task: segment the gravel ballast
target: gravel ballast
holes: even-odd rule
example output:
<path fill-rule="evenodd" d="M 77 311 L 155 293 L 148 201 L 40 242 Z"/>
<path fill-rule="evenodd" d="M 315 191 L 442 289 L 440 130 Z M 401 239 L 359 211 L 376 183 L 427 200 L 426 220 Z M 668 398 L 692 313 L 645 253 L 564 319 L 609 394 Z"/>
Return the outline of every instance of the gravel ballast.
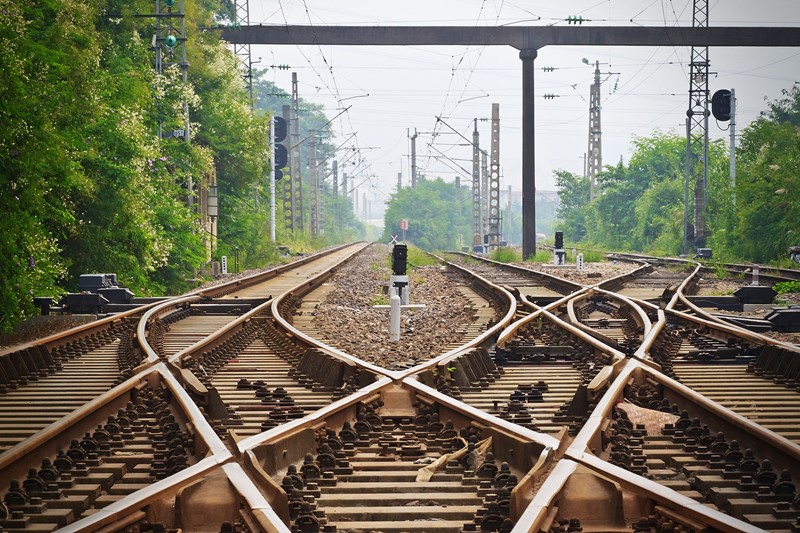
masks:
<path fill-rule="evenodd" d="M 328 283 L 335 286 L 315 311 L 314 325 L 324 339 L 336 339 L 335 347 L 366 361 L 390 369 L 406 368 L 428 360 L 446 351 L 448 344 L 459 341 L 462 337 L 456 330 L 459 326 L 472 320 L 473 312 L 469 302 L 458 289 L 459 277 L 438 265 L 409 269 L 410 287 L 410 304 L 424 304 L 426 308 L 419 310 L 404 310 L 401 314 L 401 333 L 399 342 L 388 342 L 389 311 L 372 308 L 377 304 L 389 304 L 389 299 L 385 292 L 391 273 L 389 266 L 390 251 L 386 245 L 373 245 L 339 269 Z M 353 332 L 347 336 L 342 336 L 342 331 Z"/>

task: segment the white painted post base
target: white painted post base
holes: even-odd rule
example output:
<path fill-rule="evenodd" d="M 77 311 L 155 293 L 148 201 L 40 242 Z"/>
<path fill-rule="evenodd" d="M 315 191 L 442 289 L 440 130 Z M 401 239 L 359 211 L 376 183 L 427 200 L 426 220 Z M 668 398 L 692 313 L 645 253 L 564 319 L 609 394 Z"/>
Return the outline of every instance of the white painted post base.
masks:
<path fill-rule="evenodd" d="M 390 320 L 389 335 L 389 342 L 399 342 L 400 338 L 400 328 L 401 306 L 401 298 L 396 294 L 392 294 L 390 297 L 390 305 L 389 316 Z"/>

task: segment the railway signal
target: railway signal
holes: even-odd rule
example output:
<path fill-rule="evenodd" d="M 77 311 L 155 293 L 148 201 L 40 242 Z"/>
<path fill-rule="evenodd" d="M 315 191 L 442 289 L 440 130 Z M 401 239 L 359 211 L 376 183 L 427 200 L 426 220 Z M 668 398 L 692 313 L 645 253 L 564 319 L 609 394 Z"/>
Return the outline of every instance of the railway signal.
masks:
<path fill-rule="evenodd" d="M 274 141 L 273 162 L 273 166 L 275 169 L 275 180 L 280 181 L 283 176 L 283 170 L 288 164 L 288 149 L 283 143 L 287 137 L 288 129 L 286 121 L 283 117 L 275 116 L 273 124 Z"/>
<path fill-rule="evenodd" d="M 727 121 L 731 119 L 731 91 L 726 89 L 720 89 L 714 93 L 711 100 L 712 108 L 712 113 L 715 118 L 720 121 Z"/>

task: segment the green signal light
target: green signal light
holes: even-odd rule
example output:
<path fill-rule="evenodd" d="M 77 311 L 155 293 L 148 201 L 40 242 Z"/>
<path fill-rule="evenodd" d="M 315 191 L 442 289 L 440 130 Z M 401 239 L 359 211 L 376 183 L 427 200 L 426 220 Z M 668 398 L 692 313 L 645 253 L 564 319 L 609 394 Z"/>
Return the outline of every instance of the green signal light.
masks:
<path fill-rule="evenodd" d="M 172 7 L 175 5 L 176 1 L 177 0 L 164 0 L 164 4 L 168 7 Z"/>
<path fill-rule="evenodd" d="M 164 40 L 165 44 L 168 48 L 174 48 L 177 44 L 178 40 L 177 39 L 174 35 L 167 35 Z"/>

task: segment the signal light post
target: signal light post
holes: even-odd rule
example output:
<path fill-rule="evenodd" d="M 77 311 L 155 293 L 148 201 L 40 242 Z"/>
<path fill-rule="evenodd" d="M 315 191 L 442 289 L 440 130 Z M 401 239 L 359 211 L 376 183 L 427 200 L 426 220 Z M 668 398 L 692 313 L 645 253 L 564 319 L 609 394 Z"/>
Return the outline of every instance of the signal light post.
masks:
<path fill-rule="evenodd" d="M 283 178 L 283 169 L 288 165 L 288 151 L 285 145 L 281 144 L 286 138 L 288 130 L 286 121 L 281 116 L 273 116 L 270 126 L 270 145 L 272 152 L 272 159 L 269 188 L 270 190 L 270 218 L 271 222 L 270 233 L 270 237 L 273 242 L 276 240 L 276 210 L 275 183 Z"/>

